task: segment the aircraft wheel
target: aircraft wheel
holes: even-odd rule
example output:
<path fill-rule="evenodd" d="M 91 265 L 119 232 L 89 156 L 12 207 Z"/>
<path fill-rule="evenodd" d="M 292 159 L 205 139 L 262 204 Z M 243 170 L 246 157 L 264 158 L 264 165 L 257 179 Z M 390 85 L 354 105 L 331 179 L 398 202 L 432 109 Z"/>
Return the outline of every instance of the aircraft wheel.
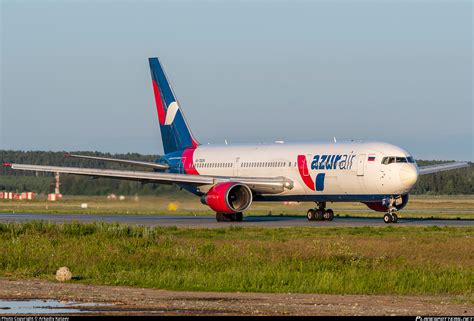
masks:
<path fill-rule="evenodd" d="M 318 209 L 318 210 L 315 211 L 315 220 L 320 221 L 324 220 L 324 215 L 323 211 Z"/>
<path fill-rule="evenodd" d="M 384 222 L 388 224 L 388 223 L 392 223 L 392 216 L 388 213 L 386 213 L 383 218 Z"/>
<path fill-rule="evenodd" d="M 235 220 L 235 216 L 233 214 L 217 213 L 216 214 L 216 218 L 217 222 L 228 222 L 233 221 Z"/>
<path fill-rule="evenodd" d="M 332 209 L 329 209 L 325 211 L 323 215 L 324 219 L 324 220 L 328 221 L 332 221 L 334 217 L 334 213 Z"/>
<path fill-rule="evenodd" d="M 397 223 L 398 221 L 398 217 L 395 213 L 393 214 L 392 215 L 392 223 Z"/>
<path fill-rule="evenodd" d="M 243 218 L 243 213 L 241 212 L 239 212 L 234 215 L 235 221 L 240 222 L 242 222 Z"/>
<path fill-rule="evenodd" d="M 316 220 L 315 211 L 314 209 L 309 209 L 307 212 L 307 219 L 310 221 L 314 221 Z"/>
<path fill-rule="evenodd" d="M 236 220 L 235 214 L 226 214 L 224 213 L 223 215 L 225 223 L 226 222 L 231 222 Z"/>

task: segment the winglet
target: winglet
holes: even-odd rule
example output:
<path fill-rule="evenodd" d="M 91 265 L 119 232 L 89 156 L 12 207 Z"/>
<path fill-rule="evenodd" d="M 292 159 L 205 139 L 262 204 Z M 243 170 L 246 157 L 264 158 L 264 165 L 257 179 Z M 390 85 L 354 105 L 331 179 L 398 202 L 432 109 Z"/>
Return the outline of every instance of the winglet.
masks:
<path fill-rule="evenodd" d="M 66 152 L 65 154 L 64 152 L 64 157 L 69 157 L 72 155 L 70 153 Z"/>
<path fill-rule="evenodd" d="M 6 167 L 12 167 L 12 163 L 3 163 L 3 166 Z"/>

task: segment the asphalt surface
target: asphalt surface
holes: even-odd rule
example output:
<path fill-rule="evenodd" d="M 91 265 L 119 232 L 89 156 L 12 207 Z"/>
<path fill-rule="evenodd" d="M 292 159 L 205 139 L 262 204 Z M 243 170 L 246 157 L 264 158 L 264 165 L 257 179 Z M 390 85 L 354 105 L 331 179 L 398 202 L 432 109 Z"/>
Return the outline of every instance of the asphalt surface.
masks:
<path fill-rule="evenodd" d="M 42 220 L 52 222 L 77 222 L 86 223 L 95 222 L 118 223 L 133 225 L 156 226 L 194 227 L 199 228 L 219 228 L 231 225 L 245 227 L 346 227 L 354 226 L 356 227 L 369 226 L 375 227 L 388 226 L 383 221 L 382 216 L 378 218 L 344 217 L 336 217 L 332 222 L 324 221 L 317 221 L 309 222 L 306 217 L 286 216 L 250 216 L 244 217 L 244 222 L 217 222 L 213 216 L 186 216 L 138 215 L 91 214 L 24 214 L 0 213 L 0 222 L 26 222 L 36 220 Z M 474 220 L 468 219 L 452 219 L 448 220 L 432 219 L 400 219 L 396 225 L 403 226 L 474 226 Z"/>

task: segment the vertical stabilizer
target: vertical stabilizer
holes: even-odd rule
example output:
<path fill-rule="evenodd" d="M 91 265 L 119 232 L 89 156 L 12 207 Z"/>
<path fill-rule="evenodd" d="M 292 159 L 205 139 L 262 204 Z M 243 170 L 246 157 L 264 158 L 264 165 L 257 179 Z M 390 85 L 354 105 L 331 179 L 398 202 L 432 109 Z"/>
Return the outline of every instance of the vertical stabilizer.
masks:
<path fill-rule="evenodd" d="M 190 147 L 196 147 L 198 143 L 192 134 L 182 112 L 175 95 L 160 63 L 158 58 L 154 57 L 149 59 L 153 87 L 156 105 L 164 149 L 165 154 L 176 151 L 183 150 Z"/>

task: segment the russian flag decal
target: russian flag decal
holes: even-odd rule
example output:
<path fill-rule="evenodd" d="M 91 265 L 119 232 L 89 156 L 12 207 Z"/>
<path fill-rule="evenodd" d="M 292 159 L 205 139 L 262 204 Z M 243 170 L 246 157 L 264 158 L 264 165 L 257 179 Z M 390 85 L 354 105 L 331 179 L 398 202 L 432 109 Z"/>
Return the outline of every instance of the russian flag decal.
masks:
<path fill-rule="evenodd" d="M 375 155 L 369 155 L 368 157 L 368 161 L 375 161 Z"/>

